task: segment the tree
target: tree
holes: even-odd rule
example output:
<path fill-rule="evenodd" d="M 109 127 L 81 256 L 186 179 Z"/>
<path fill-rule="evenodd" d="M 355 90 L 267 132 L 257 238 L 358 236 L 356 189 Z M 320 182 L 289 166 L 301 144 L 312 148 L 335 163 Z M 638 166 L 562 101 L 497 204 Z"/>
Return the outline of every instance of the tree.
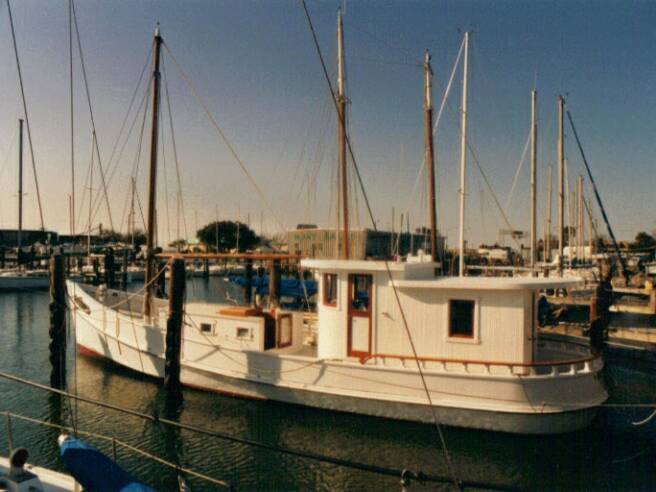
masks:
<path fill-rule="evenodd" d="M 633 244 L 632 245 L 633 249 L 646 249 L 653 248 L 656 244 L 656 239 L 652 236 L 645 232 L 639 232 L 636 236 Z"/>
<path fill-rule="evenodd" d="M 115 243 L 119 242 L 127 244 L 130 244 L 132 240 L 132 234 L 123 234 L 119 232 L 111 230 L 102 230 L 99 235 L 100 241 L 106 243 Z M 140 246 L 138 245 L 146 244 L 146 236 L 144 232 L 140 230 L 135 230 L 134 237 L 135 245 Z"/>
<path fill-rule="evenodd" d="M 227 221 L 211 222 L 196 232 L 197 239 L 209 248 L 214 249 L 217 243 L 216 238 L 216 234 L 218 229 L 218 248 L 219 252 L 228 252 L 237 248 L 237 239 L 239 239 L 239 253 L 251 249 L 260 242 L 260 239 L 254 231 L 249 228 L 246 224 L 239 222 Z"/>

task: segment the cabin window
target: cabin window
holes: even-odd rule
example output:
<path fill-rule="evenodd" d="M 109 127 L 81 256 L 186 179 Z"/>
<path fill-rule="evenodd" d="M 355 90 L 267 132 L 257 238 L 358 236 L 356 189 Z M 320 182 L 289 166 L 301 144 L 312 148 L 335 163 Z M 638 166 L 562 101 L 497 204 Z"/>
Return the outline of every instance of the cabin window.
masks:
<path fill-rule="evenodd" d="M 471 300 L 449 300 L 449 337 L 468 338 L 474 338 L 474 327 L 475 305 L 475 301 Z"/>
<path fill-rule="evenodd" d="M 201 322 L 200 325 L 200 331 L 203 333 L 209 333 L 211 334 L 213 330 L 213 327 L 211 323 L 205 323 Z"/>
<path fill-rule="evenodd" d="M 337 283 L 338 281 L 337 274 L 333 273 L 327 273 L 323 275 L 323 299 L 324 305 L 333 307 L 337 306 Z"/>
<path fill-rule="evenodd" d="M 237 327 L 236 330 L 236 337 L 239 339 L 250 339 L 251 337 L 251 332 L 250 328 L 246 327 Z"/>
<path fill-rule="evenodd" d="M 358 311 L 369 311 L 371 287 L 372 279 L 371 275 L 363 275 L 355 274 L 350 276 L 350 287 L 352 290 L 350 298 L 351 300 L 351 309 Z"/>

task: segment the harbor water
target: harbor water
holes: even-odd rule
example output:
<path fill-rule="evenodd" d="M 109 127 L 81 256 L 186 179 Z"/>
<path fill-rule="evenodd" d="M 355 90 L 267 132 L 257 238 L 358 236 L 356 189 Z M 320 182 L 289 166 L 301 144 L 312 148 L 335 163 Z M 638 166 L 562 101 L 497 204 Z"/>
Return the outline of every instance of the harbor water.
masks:
<path fill-rule="evenodd" d="M 449 475 L 434 426 L 350 415 L 184 389 L 181 405 L 169 405 L 159 382 L 102 361 L 84 356 L 74 357 L 74 332 L 68 334 L 67 389 L 94 399 L 240 437 L 296 449 L 400 469 L 407 468 L 432 474 Z M 656 486 L 656 419 L 641 425 L 633 425 L 649 416 L 652 410 L 647 407 L 626 407 L 621 404 L 656 403 L 656 368 L 648 363 L 617 359 L 608 361 L 605 375 L 611 398 L 591 427 L 578 432 L 554 436 L 524 436 L 451 428 L 442 429 L 457 476 L 527 490 L 654 490 Z M 112 436 L 179 465 L 230 482 L 236 490 L 401 490 L 400 477 L 391 477 L 339 467 L 177 429 L 85 403 L 77 403 L 42 390 L 0 379 L 0 410 L 71 426 L 71 412 L 77 415 L 75 423 L 79 429 Z M 0 370 L 48 385 L 50 379 L 47 292 L 0 293 Z M 14 445 L 29 448 L 32 463 L 63 470 L 56 441 L 60 430 L 12 420 Z M 179 489 L 176 471 L 119 447 L 118 462 L 141 480 L 162 491 Z M 213 299 L 238 298 L 238 289 L 221 278 L 188 280 L 188 298 Z M 454 486 L 413 482 L 408 490 L 451 490 Z M 193 491 L 216 490 L 215 486 L 196 478 L 186 478 Z M 0 456 L 8 453 L 7 425 L 0 422 Z M 111 444 L 91 437 L 88 441 L 111 455 Z"/>

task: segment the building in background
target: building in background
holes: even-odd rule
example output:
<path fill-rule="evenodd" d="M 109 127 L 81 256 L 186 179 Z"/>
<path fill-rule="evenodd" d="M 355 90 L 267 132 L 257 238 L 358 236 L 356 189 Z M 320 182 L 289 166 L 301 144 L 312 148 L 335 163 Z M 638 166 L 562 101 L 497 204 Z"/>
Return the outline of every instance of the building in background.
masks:
<path fill-rule="evenodd" d="M 405 256 L 410 253 L 415 255 L 419 250 L 430 251 L 430 238 L 427 231 L 423 229 L 413 233 L 404 232 L 376 231 L 369 229 L 350 230 L 349 238 L 350 250 L 350 259 L 360 260 L 392 258 L 396 256 Z M 322 229 L 303 224 L 298 229 L 287 232 L 287 245 L 289 253 L 300 254 L 304 257 L 322 259 L 337 258 L 343 235 L 341 230 L 338 237 L 336 229 Z M 444 252 L 445 238 L 438 234 L 438 251 Z"/>

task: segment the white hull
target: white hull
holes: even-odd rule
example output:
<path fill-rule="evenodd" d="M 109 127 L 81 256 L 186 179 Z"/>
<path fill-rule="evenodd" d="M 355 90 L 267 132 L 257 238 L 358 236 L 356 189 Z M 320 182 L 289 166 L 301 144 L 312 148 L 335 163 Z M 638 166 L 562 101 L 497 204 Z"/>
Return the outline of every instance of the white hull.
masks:
<path fill-rule="evenodd" d="M 189 387 L 342 411 L 429 423 L 433 417 L 414 361 L 391 361 L 360 363 L 358 359 L 323 360 L 313 356 L 283 353 L 277 350 L 261 352 L 221 346 L 187 323 L 183 335 L 181 367 L 181 382 Z M 596 409 L 607 397 L 599 376 L 603 365 L 599 358 L 584 363 L 536 368 L 486 366 L 482 364 L 421 362 L 432 401 L 443 424 L 522 433 L 547 433 L 564 432 L 584 427 L 594 416 Z M 138 309 L 141 298 L 131 298 L 134 317 L 124 310 L 120 312 L 107 308 L 94 297 L 92 288 L 68 282 L 69 294 L 79 300 L 71 306 L 79 345 L 83 351 L 91 352 L 138 372 L 159 378 L 164 376 L 165 327 L 166 305 L 162 301 L 156 308 L 160 322 L 152 325 L 145 324 Z M 110 305 L 120 302 L 124 293 L 111 291 Z M 187 313 L 194 320 L 193 304 Z"/>

